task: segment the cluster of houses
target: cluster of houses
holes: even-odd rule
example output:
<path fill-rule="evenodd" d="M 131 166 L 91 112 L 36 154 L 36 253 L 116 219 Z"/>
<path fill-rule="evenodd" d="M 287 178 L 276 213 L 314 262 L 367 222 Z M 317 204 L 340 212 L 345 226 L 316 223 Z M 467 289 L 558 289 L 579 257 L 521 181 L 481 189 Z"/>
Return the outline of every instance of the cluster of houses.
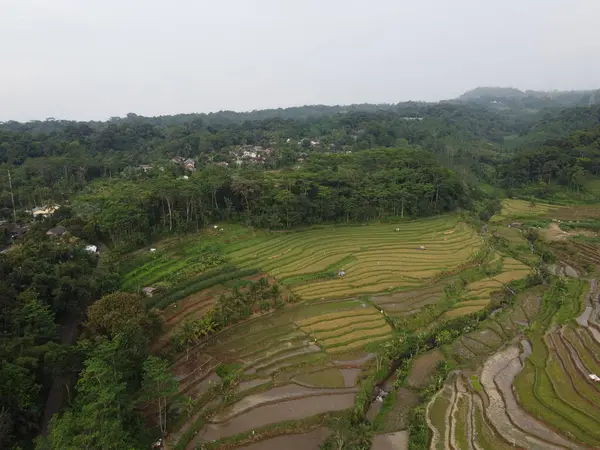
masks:
<path fill-rule="evenodd" d="M 297 145 L 302 145 L 304 141 L 308 141 L 310 145 L 310 147 L 316 147 L 321 145 L 321 142 L 317 140 L 313 140 L 303 139 L 299 141 L 298 140 Z M 287 140 L 286 138 L 286 143 L 291 143 L 293 139 L 289 138 Z"/>
<path fill-rule="evenodd" d="M 185 158 L 181 156 L 176 156 L 171 159 L 172 164 L 173 163 L 179 165 L 188 171 L 195 171 L 196 169 L 196 163 L 193 159 L 189 158 Z"/>
<path fill-rule="evenodd" d="M 2 252 L 6 252 L 13 242 L 21 239 L 29 229 L 29 225 L 27 224 L 22 225 L 5 221 L 0 221 L 0 246 L 2 246 L 2 235 L 4 235 L 6 240 L 5 240 L 4 244 L 8 244 L 9 247 L 3 249 Z M 60 205 L 46 205 L 48 206 L 35 207 L 27 212 L 31 213 L 34 220 L 46 219 L 51 217 L 60 207 Z M 46 231 L 46 235 L 52 238 L 59 238 L 65 236 L 69 236 L 68 230 L 63 225 L 58 225 Z M 85 250 L 93 254 L 97 254 L 99 253 L 97 245 L 86 245 Z"/>
<path fill-rule="evenodd" d="M 269 158 L 274 155 L 274 149 L 255 145 L 245 145 L 241 146 L 230 152 L 231 156 L 233 156 L 237 165 L 242 165 L 244 162 L 249 163 L 260 163 L 264 164 L 267 160 Z"/>
<path fill-rule="evenodd" d="M 196 170 L 196 161 L 191 158 L 185 158 L 181 156 L 176 156 L 171 159 L 172 163 L 177 165 L 183 168 L 187 171 L 192 172 Z M 137 168 L 144 172 L 148 172 L 154 170 L 155 165 L 149 164 L 142 164 Z M 164 167 L 159 167 L 159 171 L 164 171 Z"/>

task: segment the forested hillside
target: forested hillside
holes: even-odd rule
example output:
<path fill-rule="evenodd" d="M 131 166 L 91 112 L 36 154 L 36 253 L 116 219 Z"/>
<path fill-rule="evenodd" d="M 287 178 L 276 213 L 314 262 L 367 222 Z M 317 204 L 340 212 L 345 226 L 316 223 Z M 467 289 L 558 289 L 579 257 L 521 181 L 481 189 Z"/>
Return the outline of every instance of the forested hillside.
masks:
<path fill-rule="evenodd" d="M 457 100 L 462 102 L 466 102 L 484 105 L 497 109 L 515 109 L 528 110 L 532 112 L 545 108 L 564 108 L 582 106 L 590 106 L 600 103 L 600 90 L 548 91 L 538 91 L 530 90 L 522 91 L 518 89 L 507 87 L 479 87 L 462 94 Z"/>
<path fill-rule="evenodd" d="M 303 388 L 317 382 L 347 391 L 332 391 L 344 403 L 359 381 L 347 382 L 338 374 L 326 383 L 316 373 L 336 370 L 331 354 L 370 349 L 377 352 L 378 382 L 385 363 L 400 371 L 398 386 L 406 381 L 408 368 L 394 362 L 449 343 L 493 310 L 492 290 L 510 284 L 508 291 L 546 282 L 548 264 L 559 270 L 553 250 L 582 273 L 595 265 L 594 253 L 583 263 L 559 246 L 549 248 L 532 228 L 549 223 L 557 202 L 566 218 L 582 213 L 565 205 L 600 201 L 600 109 L 593 92 L 542 93 L 494 88 L 480 88 L 446 102 L 337 106 L 313 106 L 242 113 L 187 114 L 149 118 L 133 114 L 103 122 L 42 121 L 0 123 L 0 300 L 2 304 L 0 390 L 0 448 L 28 448 L 45 425 L 50 435 L 38 442 L 38 448 L 143 448 L 172 425 L 183 445 L 194 445 L 194 428 L 203 426 L 201 410 L 213 404 L 230 407 L 241 394 L 237 384 L 270 380 L 264 389 L 306 379 Z M 274 328 L 289 344 L 270 353 L 239 337 L 210 344 L 210 353 L 196 355 L 221 384 L 196 386 L 196 378 L 177 385 L 170 374 L 186 375 L 189 352 L 200 342 L 238 321 L 285 308 Z M 583 209 L 589 222 L 568 225 L 589 228 L 577 245 L 595 249 L 595 212 Z M 548 214 L 524 233 L 512 228 L 513 219 L 528 214 Z M 370 393 L 358 395 L 352 420 L 363 425 Z M 177 424 L 164 425 L 170 400 L 177 398 Z M 276 375 L 288 356 L 293 362 L 283 380 Z M 301 302 L 303 296 L 311 300 L 336 299 L 324 306 Z M 374 343 L 393 338 L 396 346 L 376 349 Z M 269 340 L 258 328 L 247 331 L 261 342 Z M 67 410 L 49 422 L 53 409 L 68 404 Z M 240 365 L 210 365 L 230 358 Z M 302 363 L 313 367 L 313 372 L 298 372 Z M 157 424 L 153 416 L 156 403 L 162 417 Z M 212 386 L 194 397 L 188 391 Z M 433 392 L 423 391 L 421 399 L 430 399 Z M 439 366 L 443 380 L 449 366 Z M 360 296 L 360 302 L 339 299 Z M 370 380 L 359 389 L 373 389 Z M 78 332 L 83 339 L 72 346 Z M 439 381 L 426 389 L 440 389 Z"/>
<path fill-rule="evenodd" d="M 221 163 L 229 163 L 229 170 L 251 167 L 255 170 L 288 170 L 319 155 L 362 151 L 374 148 L 421 148 L 433 153 L 442 166 L 453 170 L 472 183 L 481 181 L 495 185 L 505 185 L 502 166 L 513 164 L 512 159 L 535 148 L 551 147 L 577 130 L 585 131 L 599 124 L 600 109 L 597 105 L 567 109 L 544 109 L 535 114 L 521 113 L 516 110 L 499 111 L 478 105 L 405 103 L 396 105 L 359 105 L 347 108 L 309 107 L 282 110 L 278 117 L 269 113 L 229 114 L 233 119 L 225 119 L 228 113 L 154 118 L 146 118 L 130 115 L 126 118 L 101 123 L 50 121 L 21 124 L 10 122 L 0 125 L 0 196 L 1 213 L 6 219 L 13 206 L 7 171 L 12 174 L 12 191 L 17 209 L 29 208 L 52 202 L 61 204 L 70 199 L 95 179 L 129 178 L 144 164 L 160 165 L 168 173 L 179 174 L 169 160 L 176 156 L 194 159 L 197 168 L 208 167 Z M 241 146 L 259 146 L 273 150 L 272 154 L 258 165 L 246 160 L 239 168 L 240 158 L 231 155 Z"/>

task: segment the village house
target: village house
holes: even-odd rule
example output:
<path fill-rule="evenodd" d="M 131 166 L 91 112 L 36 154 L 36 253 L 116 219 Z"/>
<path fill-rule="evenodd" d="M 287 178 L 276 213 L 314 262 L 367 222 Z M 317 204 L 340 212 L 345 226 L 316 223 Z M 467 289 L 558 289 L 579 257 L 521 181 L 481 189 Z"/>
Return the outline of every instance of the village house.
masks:
<path fill-rule="evenodd" d="M 28 228 L 27 226 L 21 226 L 17 224 L 13 223 L 5 223 L 0 224 L 0 235 L 4 234 L 12 240 L 16 240 L 21 238 L 26 232 Z"/>
<path fill-rule="evenodd" d="M 149 297 L 152 297 L 155 290 L 157 289 L 154 287 L 144 287 L 142 290 L 145 295 Z"/>
<path fill-rule="evenodd" d="M 195 171 L 196 169 L 195 165 L 196 165 L 195 161 L 193 159 L 189 158 L 183 162 L 184 169 L 191 171 Z"/>
<path fill-rule="evenodd" d="M 238 166 L 242 164 L 242 162 L 257 163 L 265 163 L 266 160 L 273 155 L 274 149 L 270 148 L 266 148 L 259 146 L 244 145 L 244 146 L 239 147 L 229 153 L 236 159 L 236 163 Z"/>
<path fill-rule="evenodd" d="M 229 163 L 225 162 L 218 162 L 216 163 L 215 164 L 215 165 L 221 167 L 225 167 L 225 168 L 229 166 Z"/>
<path fill-rule="evenodd" d="M 143 164 L 138 167 L 143 171 L 146 172 L 153 169 L 153 165 L 147 164 Z"/>
<path fill-rule="evenodd" d="M 43 207 L 34 207 L 31 211 L 34 218 L 46 218 L 51 216 L 57 209 L 58 211 L 59 206 L 45 206 Z"/>
<path fill-rule="evenodd" d="M 176 156 L 171 159 L 171 161 L 172 163 L 177 164 L 183 164 L 185 160 L 186 159 L 180 156 Z"/>

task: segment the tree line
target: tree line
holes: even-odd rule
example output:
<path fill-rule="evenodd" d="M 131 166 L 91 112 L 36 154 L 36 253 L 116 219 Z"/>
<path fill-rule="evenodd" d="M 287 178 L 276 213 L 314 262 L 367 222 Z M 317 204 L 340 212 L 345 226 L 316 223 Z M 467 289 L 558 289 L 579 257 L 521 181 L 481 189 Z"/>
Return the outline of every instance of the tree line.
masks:
<path fill-rule="evenodd" d="M 79 216 L 92 225 L 91 230 L 109 238 L 113 244 L 142 242 L 156 233 L 194 230 L 221 220 L 234 221 L 265 228 L 287 228 L 300 224 L 310 224 L 334 221 L 362 221 L 383 218 L 389 216 L 410 217 L 427 216 L 469 206 L 469 191 L 453 172 L 440 166 L 432 155 L 419 149 L 405 147 L 378 149 L 349 154 L 316 155 L 306 164 L 296 169 L 273 171 L 248 170 L 233 171 L 213 166 L 207 167 L 186 178 L 162 174 L 143 176 L 135 180 L 104 180 L 93 184 L 72 203 Z"/>

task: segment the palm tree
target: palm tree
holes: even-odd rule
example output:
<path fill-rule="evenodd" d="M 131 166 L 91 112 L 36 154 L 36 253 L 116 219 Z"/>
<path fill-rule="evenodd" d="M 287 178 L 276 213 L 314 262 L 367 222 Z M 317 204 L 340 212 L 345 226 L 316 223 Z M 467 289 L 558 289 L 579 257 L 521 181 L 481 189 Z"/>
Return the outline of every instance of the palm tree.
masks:
<path fill-rule="evenodd" d="M 189 359 L 189 354 L 190 348 L 193 344 L 197 342 L 197 334 L 196 327 L 193 321 L 187 319 L 178 331 L 174 338 L 176 344 L 180 345 L 185 347 L 186 351 L 186 361 L 190 360 Z"/>
<path fill-rule="evenodd" d="M 281 296 L 281 291 L 280 287 L 276 284 L 272 284 L 270 288 L 268 294 L 271 299 L 273 302 L 273 307 L 275 307 L 277 303 Z"/>
<path fill-rule="evenodd" d="M 235 313 L 235 309 L 233 306 L 233 299 L 223 294 L 218 297 L 217 303 L 222 315 L 225 327 L 230 324 L 233 318 Z"/>
<path fill-rule="evenodd" d="M 186 412 L 188 418 L 190 418 L 194 408 L 196 401 L 194 398 L 187 396 L 184 399 L 184 409 Z"/>

